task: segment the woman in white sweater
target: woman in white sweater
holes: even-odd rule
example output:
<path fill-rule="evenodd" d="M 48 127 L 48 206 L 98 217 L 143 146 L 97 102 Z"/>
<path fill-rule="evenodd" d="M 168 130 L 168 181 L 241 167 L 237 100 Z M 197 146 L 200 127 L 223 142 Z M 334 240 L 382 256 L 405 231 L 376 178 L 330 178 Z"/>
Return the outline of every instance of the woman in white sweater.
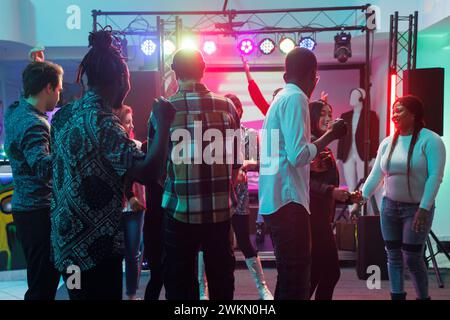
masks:
<path fill-rule="evenodd" d="M 406 293 L 404 289 L 403 260 L 409 269 L 418 299 L 429 299 L 427 270 L 423 257 L 423 252 L 425 241 L 430 231 L 433 219 L 435 198 L 443 177 L 445 161 L 445 147 L 441 139 L 436 133 L 424 128 L 424 109 L 423 104 L 416 96 L 406 96 L 398 99 L 394 104 L 392 112 L 392 119 L 396 128 L 394 135 L 384 139 L 380 145 L 374 166 L 363 188 L 362 193 L 364 200 L 368 200 L 384 179 L 384 195 L 381 207 L 381 229 L 387 252 L 391 296 L 393 300 L 406 300 Z"/>

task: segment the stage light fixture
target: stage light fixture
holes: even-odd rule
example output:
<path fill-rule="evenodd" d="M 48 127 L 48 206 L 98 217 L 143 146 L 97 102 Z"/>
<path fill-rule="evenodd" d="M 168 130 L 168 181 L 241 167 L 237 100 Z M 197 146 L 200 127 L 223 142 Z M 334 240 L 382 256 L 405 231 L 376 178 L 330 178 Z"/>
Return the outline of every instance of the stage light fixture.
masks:
<path fill-rule="evenodd" d="M 174 43 L 170 40 L 165 40 L 164 43 L 164 55 L 171 55 L 176 51 L 176 47 Z"/>
<path fill-rule="evenodd" d="M 275 50 L 276 46 L 275 42 L 271 39 L 270 38 L 266 38 L 262 40 L 261 40 L 258 47 L 259 47 L 260 52 L 266 55 L 268 55 L 272 53 Z"/>
<path fill-rule="evenodd" d="M 211 55 L 216 52 L 217 48 L 216 43 L 213 41 L 205 41 L 203 45 L 203 50 L 206 54 Z"/>
<path fill-rule="evenodd" d="M 315 48 L 317 44 L 315 40 L 311 37 L 302 37 L 300 41 L 299 42 L 299 47 L 309 49 L 307 50 L 313 51 Z"/>
<path fill-rule="evenodd" d="M 145 39 L 141 44 L 141 50 L 146 56 L 150 56 L 151 55 L 155 52 L 156 48 L 156 44 L 150 39 Z"/>
<path fill-rule="evenodd" d="M 184 38 L 182 42 L 181 47 L 182 49 L 197 50 L 198 50 L 198 47 L 195 41 L 191 38 Z"/>
<path fill-rule="evenodd" d="M 253 41 L 249 39 L 242 39 L 244 40 L 240 41 L 238 48 L 241 53 L 241 54 L 248 55 L 252 53 L 255 47 Z"/>
<path fill-rule="evenodd" d="M 287 54 L 292 50 L 294 49 L 296 45 L 293 39 L 292 39 L 288 37 L 283 37 L 285 38 L 282 38 L 279 44 L 279 47 L 282 53 Z"/>
<path fill-rule="evenodd" d="M 334 37 L 335 39 L 335 43 L 334 56 L 339 62 L 344 63 L 348 60 L 348 58 L 352 57 L 351 42 L 351 34 L 349 33 L 341 32 Z"/>

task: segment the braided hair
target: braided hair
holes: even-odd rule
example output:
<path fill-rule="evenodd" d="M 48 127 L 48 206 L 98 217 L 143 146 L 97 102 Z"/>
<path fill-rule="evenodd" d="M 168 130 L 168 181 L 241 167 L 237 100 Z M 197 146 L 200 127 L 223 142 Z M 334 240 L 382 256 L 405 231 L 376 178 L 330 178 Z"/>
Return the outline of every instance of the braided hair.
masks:
<path fill-rule="evenodd" d="M 412 137 L 409 147 L 407 161 L 407 169 L 408 189 L 410 197 L 412 197 L 410 182 L 411 160 L 413 151 L 419 135 L 421 129 L 425 127 L 424 116 L 424 108 L 423 103 L 417 96 L 410 95 L 398 98 L 394 103 L 394 106 L 400 104 L 406 108 L 409 112 L 413 114 L 415 119 Z M 387 170 L 389 171 L 390 164 L 392 155 L 398 141 L 398 138 L 400 134 L 399 130 L 397 129 L 394 134 L 393 140 L 392 142 L 387 161 Z"/>
<path fill-rule="evenodd" d="M 122 55 L 119 47 L 116 46 L 117 40 L 113 34 L 110 26 L 107 26 L 99 31 L 89 33 L 89 45 L 90 49 L 83 59 L 78 69 L 77 82 L 83 85 L 83 76 L 86 74 L 88 82 L 87 85 L 91 88 L 104 88 L 109 86 L 118 85 L 123 81 L 123 76 L 126 71 L 127 67 L 125 63 L 125 59 Z"/>

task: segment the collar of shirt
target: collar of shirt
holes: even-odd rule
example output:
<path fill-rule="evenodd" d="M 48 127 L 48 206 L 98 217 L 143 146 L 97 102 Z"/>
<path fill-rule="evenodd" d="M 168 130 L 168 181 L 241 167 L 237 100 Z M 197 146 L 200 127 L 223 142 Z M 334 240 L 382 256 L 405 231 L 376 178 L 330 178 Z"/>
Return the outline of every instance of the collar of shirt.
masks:
<path fill-rule="evenodd" d="M 28 102 L 26 100 L 23 96 L 20 100 L 20 105 L 22 106 L 31 112 L 36 114 L 42 117 L 43 117 L 48 120 L 48 116 L 47 114 L 42 112 L 36 108 Z"/>
<path fill-rule="evenodd" d="M 292 83 L 287 83 L 284 88 L 290 91 L 298 92 L 304 96 L 307 100 L 309 104 L 309 99 L 302 89 L 298 86 Z"/>
<path fill-rule="evenodd" d="M 209 92 L 209 90 L 203 83 L 191 81 L 186 81 L 188 82 L 179 82 L 179 91 L 190 92 Z"/>
<path fill-rule="evenodd" d="M 92 90 L 87 90 L 89 91 L 86 91 L 81 99 L 77 100 L 78 106 L 85 107 L 91 107 L 95 106 L 99 108 L 103 108 L 105 110 L 103 111 L 112 112 L 112 110 L 110 106 L 103 100 L 99 94 Z"/>

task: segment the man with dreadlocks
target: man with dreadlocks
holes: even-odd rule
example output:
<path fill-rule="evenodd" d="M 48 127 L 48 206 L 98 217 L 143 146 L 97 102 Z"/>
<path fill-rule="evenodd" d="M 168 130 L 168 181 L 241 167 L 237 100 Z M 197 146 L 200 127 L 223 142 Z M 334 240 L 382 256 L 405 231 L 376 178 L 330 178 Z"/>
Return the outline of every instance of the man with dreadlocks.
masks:
<path fill-rule="evenodd" d="M 54 181 L 52 211 L 52 244 L 56 268 L 64 275 L 71 300 L 111 299 L 122 300 L 122 278 L 123 234 L 121 230 L 124 179 L 144 183 L 144 178 L 155 179 L 161 175 L 167 152 L 170 125 L 176 112 L 169 102 L 160 98 L 153 103 L 153 113 L 157 128 L 155 138 L 144 156 L 127 134 L 112 110 L 120 108 L 130 89 L 128 68 L 118 49 L 112 45 L 113 37 L 110 30 L 106 29 L 91 33 L 89 37 L 89 51 L 80 64 L 77 80 L 82 83 L 82 77 L 86 75 L 88 89 L 80 99 L 62 108 L 54 117 L 52 131 L 53 173 Z M 70 275 L 75 271 L 81 272 L 79 283 Z"/>
<path fill-rule="evenodd" d="M 405 96 L 400 98 L 394 103 L 392 111 L 392 119 L 396 127 L 395 134 L 384 139 L 380 145 L 374 166 L 362 190 L 363 198 L 367 201 L 384 179 L 384 195 L 381 208 L 381 229 L 387 253 L 389 278 L 391 290 L 391 299 L 396 300 L 406 300 L 406 295 L 404 288 L 404 271 L 403 260 L 408 267 L 418 299 L 429 300 L 428 289 L 428 275 L 423 255 L 425 241 L 431 229 L 435 206 L 434 202 L 443 178 L 445 162 L 445 147 L 440 136 L 425 127 L 424 120 L 424 107 L 422 101 L 414 96 Z"/>

